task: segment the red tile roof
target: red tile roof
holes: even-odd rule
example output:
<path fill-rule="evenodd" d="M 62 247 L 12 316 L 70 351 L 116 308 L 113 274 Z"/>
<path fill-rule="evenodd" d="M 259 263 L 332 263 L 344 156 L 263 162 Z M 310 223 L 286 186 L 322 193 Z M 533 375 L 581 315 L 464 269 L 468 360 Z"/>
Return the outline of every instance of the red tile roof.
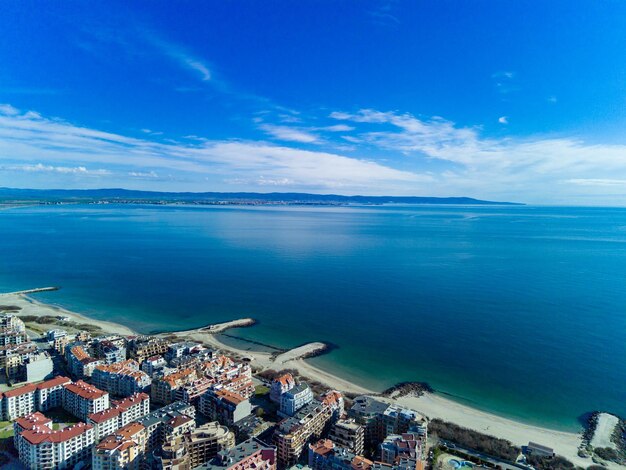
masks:
<path fill-rule="evenodd" d="M 23 386 L 6 392 L 4 394 L 5 399 L 6 398 L 10 398 L 19 396 L 35 392 L 37 388 L 38 387 L 34 384 L 27 384 Z"/>
<path fill-rule="evenodd" d="M 58 386 L 67 384 L 71 382 L 72 381 L 68 378 L 63 376 L 59 376 L 52 379 L 43 382 L 37 385 L 37 389 L 40 390 L 51 388 Z"/>
<path fill-rule="evenodd" d="M 120 408 L 110 408 L 106 410 L 88 415 L 88 419 L 93 422 L 98 424 L 113 418 L 116 418 L 121 412 Z"/>
<path fill-rule="evenodd" d="M 76 437 L 93 428 L 93 426 L 81 422 L 75 425 L 58 431 L 54 431 L 44 426 L 37 426 L 30 430 L 23 431 L 20 436 L 31 444 L 36 445 L 43 442 L 58 443 L 66 441 Z"/>
<path fill-rule="evenodd" d="M 65 385 L 66 390 L 79 396 L 85 399 L 89 399 L 91 400 L 100 398 L 108 394 L 108 392 L 103 391 L 81 380 Z"/>
<path fill-rule="evenodd" d="M 125 410 L 131 407 L 144 401 L 149 399 L 149 395 L 145 393 L 136 393 L 128 397 L 118 401 L 113 401 L 114 405 L 121 408 Z"/>
<path fill-rule="evenodd" d="M 14 421 L 18 426 L 25 430 L 27 429 L 31 429 L 36 426 L 42 425 L 44 426 L 53 421 L 48 418 L 40 412 L 36 412 L 31 414 L 24 417 L 18 418 Z"/>

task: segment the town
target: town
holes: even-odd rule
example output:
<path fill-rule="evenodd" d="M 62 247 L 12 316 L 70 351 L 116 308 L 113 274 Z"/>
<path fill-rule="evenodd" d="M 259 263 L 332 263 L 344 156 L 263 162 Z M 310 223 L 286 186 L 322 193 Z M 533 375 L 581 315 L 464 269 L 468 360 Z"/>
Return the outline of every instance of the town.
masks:
<path fill-rule="evenodd" d="M 304 382 L 297 382 L 289 372 L 268 380 L 253 377 L 251 366 L 194 342 L 170 342 L 158 337 L 106 335 L 95 337 L 84 331 L 72 336 L 63 330 L 53 329 L 44 333 L 48 349 L 41 349 L 27 337 L 25 323 L 12 313 L 1 316 L 3 353 L 1 366 L 10 382 L 27 382 L 0 395 L 2 419 L 13 422 L 13 444 L 22 464 L 28 469 L 69 468 L 120 469 L 124 468 L 193 469 L 249 468 L 282 469 L 304 462 L 314 469 L 341 468 L 421 468 L 425 455 L 427 432 L 426 423 L 414 412 L 397 408 L 366 397 L 355 399 L 351 408 L 346 409 L 346 398 L 337 390 L 328 390 L 318 395 Z M 66 423 L 59 425 L 50 416 L 62 416 Z M 375 462 L 364 455 L 376 456 Z"/>
<path fill-rule="evenodd" d="M 324 388 L 317 382 L 308 383 L 291 370 L 254 370 L 249 358 L 231 357 L 198 341 L 181 341 L 176 336 L 100 334 L 94 336 L 88 331 L 40 330 L 39 336 L 18 315 L 3 312 L 0 316 L 0 367 L 6 386 L 0 396 L 0 417 L 8 424 L 3 432 L 2 458 L 29 469 L 77 468 L 110 469 L 141 469 L 282 470 L 286 469 L 337 470 L 419 470 L 430 468 L 453 470 L 463 467 L 488 467 L 508 470 L 538 468 L 570 468 L 570 464 L 545 446 L 531 442 L 521 451 L 507 442 L 434 420 L 430 421 L 419 412 L 390 403 L 385 397 L 361 396 Z M 420 384 L 399 384 L 392 393 L 419 392 Z M 68 319 L 59 317 L 61 324 Z"/>

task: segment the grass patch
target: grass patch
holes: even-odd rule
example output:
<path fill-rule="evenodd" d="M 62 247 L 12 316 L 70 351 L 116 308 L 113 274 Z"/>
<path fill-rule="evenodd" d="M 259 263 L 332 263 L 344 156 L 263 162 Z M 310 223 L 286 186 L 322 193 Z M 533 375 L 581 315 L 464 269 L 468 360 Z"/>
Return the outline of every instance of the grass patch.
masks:
<path fill-rule="evenodd" d="M 11 438 L 14 436 L 14 432 L 13 429 L 9 429 L 9 430 L 0 431 L 0 439 L 4 439 Z"/>
<path fill-rule="evenodd" d="M 269 387 L 262 385 L 258 385 L 256 386 L 255 387 L 255 396 L 260 397 L 260 396 L 267 395 L 270 391 Z"/>

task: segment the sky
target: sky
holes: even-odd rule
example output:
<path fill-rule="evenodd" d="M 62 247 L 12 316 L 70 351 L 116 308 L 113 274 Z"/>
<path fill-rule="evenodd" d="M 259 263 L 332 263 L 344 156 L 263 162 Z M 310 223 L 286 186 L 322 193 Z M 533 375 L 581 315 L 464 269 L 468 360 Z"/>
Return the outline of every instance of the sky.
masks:
<path fill-rule="evenodd" d="M 432 196 L 457 196 L 546 204 L 626 205 L 626 1 L 423 0 L 165 1 L 45 2 L 6 0 L 0 4 L 0 186 L 26 188 L 122 188 L 167 191 L 239 191 Z"/>

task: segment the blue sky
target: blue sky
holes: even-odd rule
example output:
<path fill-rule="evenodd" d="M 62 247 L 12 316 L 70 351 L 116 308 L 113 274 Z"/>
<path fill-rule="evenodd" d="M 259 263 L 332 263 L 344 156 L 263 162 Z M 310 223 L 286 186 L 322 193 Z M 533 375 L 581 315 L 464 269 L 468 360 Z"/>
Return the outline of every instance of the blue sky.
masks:
<path fill-rule="evenodd" d="M 339 1 L 296 1 L 2 2 L 0 32 L 0 186 L 47 188 L 121 187 L 138 189 L 200 191 L 301 191 L 321 193 L 462 196 L 529 202 L 626 205 L 626 3 L 619 1 Z"/>

